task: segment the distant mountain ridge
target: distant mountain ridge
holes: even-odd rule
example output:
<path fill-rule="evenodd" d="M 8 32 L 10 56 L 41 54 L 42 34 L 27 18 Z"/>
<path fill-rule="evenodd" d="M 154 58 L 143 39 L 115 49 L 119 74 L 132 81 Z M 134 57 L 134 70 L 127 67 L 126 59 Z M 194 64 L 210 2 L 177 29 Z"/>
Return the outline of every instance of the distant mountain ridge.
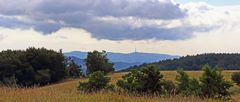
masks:
<path fill-rule="evenodd" d="M 107 56 L 110 60 L 110 61 L 114 63 L 114 66 L 116 70 L 121 70 L 127 68 L 131 66 L 138 65 L 140 65 L 144 63 L 148 63 L 155 62 L 168 59 L 178 58 L 180 56 L 175 56 L 166 54 L 162 54 L 148 53 L 135 52 L 131 53 L 119 53 L 107 52 Z M 87 52 L 75 51 L 70 52 L 64 53 L 65 56 L 70 57 L 74 57 L 74 60 L 79 64 L 84 64 L 83 59 L 85 59 L 87 56 Z"/>
<path fill-rule="evenodd" d="M 178 58 L 180 56 L 173 55 L 163 54 L 147 53 L 136 52 L 130 53 L 124 54 L 126 53 L 119 53 L 107 52 L 107 57 L 113 62 L 125 62 L 132 63 L 141 62 L 145 63 L 158 61 L 168 59 Z M 70 52 L 64 53 L 65 56 L 73 56 L 81 59 L 85 59 L 87 56 L 87 52 L 75 51 Z"/>

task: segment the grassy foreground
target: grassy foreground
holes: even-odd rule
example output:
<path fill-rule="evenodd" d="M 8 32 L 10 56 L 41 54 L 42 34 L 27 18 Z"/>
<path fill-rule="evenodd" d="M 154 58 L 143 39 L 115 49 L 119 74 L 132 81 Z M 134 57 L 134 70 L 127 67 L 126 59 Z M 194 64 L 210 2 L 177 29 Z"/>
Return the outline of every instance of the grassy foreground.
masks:
<path fill-rule="evenodd" d="M 77 87 L 80 80 L 81 79 L 77 80 L 67 80 L 64 82 L 57 84 L 42 87 L 28 88 L 16 88 L 0 87 L 0 102 L 221 102 L 220 100 L 216 100 L 210 99 L 205 100 L 197 98 L 191 97 L 183 97 L 179 96 L 173 97 L 159 97 L 143 96 L 139 97 L 126 94 L 120 94 L 116 92 L 102 92 L 89 94 L 85 94 L 78 92 L 77 93 L 76 87 Z M 232 96 L 232 101 L 235 102 L 240 102 L 240 87 L 235 86 L 230 89 Z M 165 79 L 170 80 L 175 80 L 176 72 L 174 71 L 163 71 L 162 74 L 163 74 Z M 118 79 L 120 79 L 122 75 L 127 74 L 125 73 L 116 73 L 109 75 L 112 79 L 111 83 L 115 83 Z M 224 71 L 225 78 L 230 81 L 232 71 Z M 190 71 L 192 72 L 187 72 L 190 76 L 197 77 L 201 75 L 201 72 L 194 72 Z"/>

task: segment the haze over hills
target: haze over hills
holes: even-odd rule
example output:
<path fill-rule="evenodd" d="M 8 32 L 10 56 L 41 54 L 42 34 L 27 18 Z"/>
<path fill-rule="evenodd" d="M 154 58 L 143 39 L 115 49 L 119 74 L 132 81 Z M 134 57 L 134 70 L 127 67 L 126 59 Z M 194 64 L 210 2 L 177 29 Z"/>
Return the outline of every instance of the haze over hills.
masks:
<path fill-rule="evenodd" d="M 138 65 L 140 65 L 144 63 L 148 63 L 155 62 L 168 59 L 178 58 L 180 56 L 164 54 L 148 53 L 137 52 L 129 53 L 119 53 L 107 52 L 107 56 L 110 60 L 110 61 L 114 63 L 115 70 L 121 70 L 127 68 L 131 66 Z M 63 54 L 68 57 L 72 57 L 78 64 L 82 65 L 85 70 L 83 58 L 84 60 L 87 56 L 87 52 L 75 51 L 71 51 L 73 52 L 68 52 Z"/>

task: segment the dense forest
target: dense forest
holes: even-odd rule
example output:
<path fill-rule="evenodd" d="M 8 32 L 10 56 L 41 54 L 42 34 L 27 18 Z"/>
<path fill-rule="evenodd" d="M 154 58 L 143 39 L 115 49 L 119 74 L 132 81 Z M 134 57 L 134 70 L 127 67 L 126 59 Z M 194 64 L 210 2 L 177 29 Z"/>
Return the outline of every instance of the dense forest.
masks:
<path fill-rule="evenodd" d="M 151 65 L 155 66 L 161 69 L 162 70 L 175 70 L 178 68 L 182 68 L 185 70 L 199 70 L 206 64 L 207 64 L 213 67 L 216 66 L 218 66 L 224 69 L 225 70 L 239 70 L 240 68 L 240 54 L 225 54 L 221 53 L 221 54 L 210 53 L 208 54 L 201 54 L 190 56 L 190 55 L 178 58 L 165 60 L 157 62 L 146 64 L 147 63 L 137 66 L 133 66 L 122 71 L 128 71 L 132 69 L 140 69 Z"/>

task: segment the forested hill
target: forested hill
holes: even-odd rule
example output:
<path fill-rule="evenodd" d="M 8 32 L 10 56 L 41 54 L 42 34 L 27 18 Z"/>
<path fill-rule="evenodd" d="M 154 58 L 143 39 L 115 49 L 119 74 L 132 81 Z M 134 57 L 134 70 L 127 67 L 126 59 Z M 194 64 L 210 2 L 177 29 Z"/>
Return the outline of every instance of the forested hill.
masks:
<path fill-rule="evenodd" d="M 153 65 L 163 70 L 175 70 L 178 68 L 182 68 L 185 70 L 199 70 L 201 69 L 203 65 L 208 64 L 211 66 L 218 66 L 226 70 L 239 70 L 240 68 L 240 54 L 217 54 L 211 53 L 209 54 L 203 54 L 191 56 L 186 56 L 174 59 L 169 60 L 165 60 L 153 63 L 145 64 L 143 64 L 139 66 L 134 66 L 122 71 L 128 71 L 132 69 L 137 69 L 145 67 L 151 65 Z"/>

